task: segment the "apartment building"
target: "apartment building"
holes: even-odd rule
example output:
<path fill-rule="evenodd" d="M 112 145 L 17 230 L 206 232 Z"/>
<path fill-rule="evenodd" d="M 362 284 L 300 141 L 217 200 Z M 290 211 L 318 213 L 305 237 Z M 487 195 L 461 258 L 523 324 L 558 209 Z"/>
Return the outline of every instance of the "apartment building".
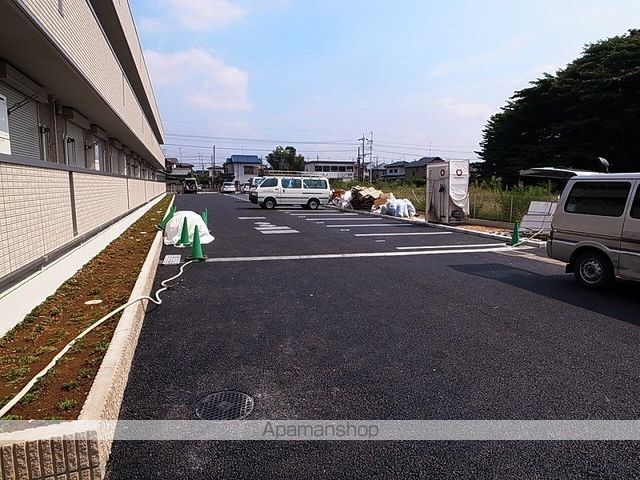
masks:
<path fill-rule="evenodd" d="M 163 138 L 163 128 L 133 20 L 127 0 L 5 0 L 0 3 L 0 286 L 15 280 L 134 209 L 165 192 L 165 183 L 157 181 L 156 171 L 164 168 L 164 157 L 160 148 Z"/>

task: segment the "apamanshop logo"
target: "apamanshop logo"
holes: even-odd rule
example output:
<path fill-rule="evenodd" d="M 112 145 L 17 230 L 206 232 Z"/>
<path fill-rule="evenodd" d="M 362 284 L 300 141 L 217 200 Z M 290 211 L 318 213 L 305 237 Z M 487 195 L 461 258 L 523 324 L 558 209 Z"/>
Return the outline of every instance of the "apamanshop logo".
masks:
<path fill-rule="evenodd" d="M 366 424 L 353 424 L 349 422 L 343 422 L 329 423 L 325 422 L 316 424 L 310 423 L 305 423 L 287 422 L 286 424 L 268 421 L 263 430 L 263 437 L 267 438 L 282 439 L 322 439 L 326 440 L 335 439 L 374 439 L 378 436 L 379 430 L 378 425 Z"/>

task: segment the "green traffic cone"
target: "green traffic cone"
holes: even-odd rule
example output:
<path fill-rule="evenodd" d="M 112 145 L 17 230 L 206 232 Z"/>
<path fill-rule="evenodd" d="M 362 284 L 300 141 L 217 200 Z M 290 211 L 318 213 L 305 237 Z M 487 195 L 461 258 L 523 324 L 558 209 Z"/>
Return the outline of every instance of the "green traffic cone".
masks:
<path fill-rule="evenodd" d="M 201 245 L 198 226 L 196 226 L 194 230 L 194 235 L 192 245 L 191 254 L 189 258 L 191 260 L 195 260 L 202 261 L 206 259 L 206 257 L 203 253 L 202 247 Z"/>
<path fill-rule="evenodd" d="M 174 215 L 176 210 L 176 206 L 172 206 L 169 210 L 166 215 L 161 222 L 157 225 L 156 226 L 157 229 L 163 231 L 165 228 L 167 224 L 172 218 Z"/>
<path fill-rule="evenodd" d="M 201 214 L 201 216 L 206 226 L 207 224 L 208 226 L 208 210 L 206 209 L 204 209 Z"/>
<path fill-rule="evenodd" d="M 520 243 L 519 227 L 519 223 L 515 221 L 514 226 L 512 233 L 511 242 L 512 246 Z"/>
<path fill-rule="evenodd" d="M 180 240 L 179 239 L 178 245 L 181 246 L 186 246 L 192 244 L 189 240 L 189 231 L 188 224 L 186 216 L 183 221 Z"/>

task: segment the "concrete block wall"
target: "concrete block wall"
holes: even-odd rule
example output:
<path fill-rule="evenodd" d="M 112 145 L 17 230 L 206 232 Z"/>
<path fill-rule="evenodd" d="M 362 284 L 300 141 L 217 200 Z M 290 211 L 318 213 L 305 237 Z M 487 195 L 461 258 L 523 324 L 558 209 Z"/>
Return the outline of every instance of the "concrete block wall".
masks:
<path fill-rule="evenodd" d="M 103 470 L 100 463 L 99 450 L 99 441 L 90 433 L 83 432 L 47 440 L 38 440 L 1 446 L 0 476 L 1 480 L 47 480 L 51 479 L 78 480 L 98 480 L 103 478 Z"/>
<path fill-rule="evenodd" d="M 132 204 L 130 207 L 127 200 L 127 183 L 128 179 L 119 177 L 105 176 L 91 174 L 73 173 L 77 226 L 78 234 L 84 234 L 137 206 Z"/>
<path fill-rule="evenodd" d="M 42 169 L 19 165 L 0 164 L 0 229 L 0 278 L 62 246 L 73 239 L 72 214 L 69 181 L 69 173 L 65 171 Z"/>
<path fill-rule="evenodd" d="M 0 280 L 22 268 L 41 260 L 50 253 L 66 245 L 77 237 L 98 228 L 155 198 L 166 191 L 165 184 L 153 181 L 73 171 L 57 168 L 0 162 Z M 74 235 L 73 215 L 75 214 L 77 230 Z"/>

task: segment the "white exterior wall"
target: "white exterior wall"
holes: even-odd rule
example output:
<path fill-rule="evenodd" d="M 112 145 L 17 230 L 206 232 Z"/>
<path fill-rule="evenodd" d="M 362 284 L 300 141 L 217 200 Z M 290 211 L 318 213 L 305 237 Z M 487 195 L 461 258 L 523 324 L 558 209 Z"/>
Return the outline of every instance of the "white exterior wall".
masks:
<path fill-rule="evenodd" d="M 76 68 L 89 82 L 145 146 L 158 162 L 164 163 L 164 156 L 143 111 L 92 10 L 86 0 L 63 0 L 63 16 L 58 9 L 58 1 L 46 0 L 17 0 L 29 12 L 54 43 L 70 58 Z"/>
<path fill-rule="evenodd" d="M 311 162 L 306 164 L 305 165 L 305 172 L 321 174 L 328 178 L 333 179 L 353 179 L 355 175 L 355 171 L 357 167 L 351 162 L 337 163 L 339 162 Z M 333 167 L 345 167 L 345 171 L 343 172 L 338 171 L 338 172 L 327 171 L 317 172 L 315 169 L 316 166 L 323 167 L 329 167 L 329 171 Z M 352 167 L 352 171 L 346 171 L 347 167 Z"/>

